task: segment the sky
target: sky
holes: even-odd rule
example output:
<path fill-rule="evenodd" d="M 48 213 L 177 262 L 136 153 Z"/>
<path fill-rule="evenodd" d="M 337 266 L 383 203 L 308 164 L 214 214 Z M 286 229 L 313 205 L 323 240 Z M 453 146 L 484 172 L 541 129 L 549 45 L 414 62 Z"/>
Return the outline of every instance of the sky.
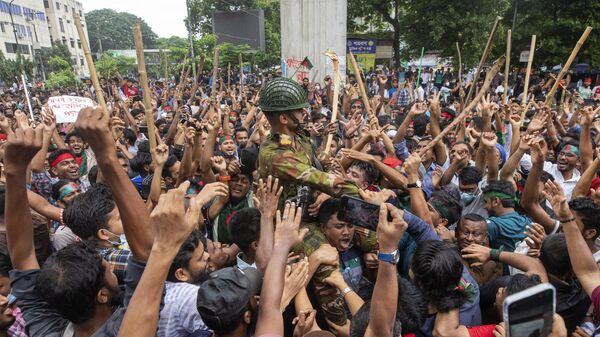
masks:
<path fill-rule="evenodd" d="M 187 16 L 186 7 L 186 0 L 145 0 L 141 1 L 137 0 L 81 0 L 85 13 L 97 9 L 102 9 L 106 8 L 113 9 L 119 12 L 127 12 L 135 15 L 143 19 L 159 37 L 167 37 L 174 36 L 187 37 L 187 31 L 183 20 Z"/>

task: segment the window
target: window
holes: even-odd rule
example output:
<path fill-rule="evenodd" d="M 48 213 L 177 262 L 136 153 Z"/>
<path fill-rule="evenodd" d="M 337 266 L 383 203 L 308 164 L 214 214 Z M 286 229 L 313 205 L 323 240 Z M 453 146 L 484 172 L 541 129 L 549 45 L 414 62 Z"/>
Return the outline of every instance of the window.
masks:
<path fill-rule="evenodd" d="M 68 13 L 68 7 L 65 3 L 64 7 L 64 11 Z"/>
<path fill-rule="evenodd" d="M 81 42 L 78 38 L 77 42 L 78 48 L 81 49 L 82 47 Z"/>
<path fill-rule="evenodd" d="M 20 53 L 23 54 L 29 55 L 30 52 L 29 47 L 28 45 L 24 45 L 20 44 L 18 45 L 13 43 L 5 42 L 5 46 L 8 53 L 12 53 L 15 54 L 18 49 Z"/>
<path fill-rule="evenodd" d="M 82 10 L 79 10 L 79 16 L 82 17 L 83 17 Z"/>
<path fill-rule="evenodd" d="M 74 39 L 71 38 L 70 41 L 71 48 L 75 48 L 75 44 Z"/>
<path fill-rule="evenodd" d="M 3 22 L 0 22 L 0 30 L 3 32 L 1 33 L 5 33 L 5 27 Z"/>
<path fill-rule="evenodd" d="M 60 10 L 60 3 L 58 2 L 56 2 L 56 10 Z"/>
<path fill-rule="evenodd" d="M 49 8 L 49 4 L 48 0 L 44 0 L 44 6 L 45 8 Z"/>
<path fill-rule="evenodd" d="M 63 20 L 60 17 L 59 20 L 60 31 L 63 33 L 65 32 Z"/>
<path fill-rule="evenodd" d="M 80 62 L 81 66 L 84 66 L 84 58 L 80 58 Z"/>
<path fill-rule="evenodd" d="M 66 45 L 67 44 L 67 40 L 63 35 L 62 39 L 62 43 Z"/>

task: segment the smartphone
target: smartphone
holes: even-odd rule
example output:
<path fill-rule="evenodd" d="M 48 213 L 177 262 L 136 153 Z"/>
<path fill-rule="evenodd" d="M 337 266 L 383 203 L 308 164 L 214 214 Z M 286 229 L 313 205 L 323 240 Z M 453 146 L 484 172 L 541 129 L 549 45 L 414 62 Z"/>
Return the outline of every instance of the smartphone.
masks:
<path fill-rule="evenodd" d="M 375 231 L 379 221 L 379 216 L 380 206 L 366 202 L 358 198 L 345 195 L 343 195 L 341 199 L 341 207 L 337 215 L 339 220 L 346 222 Z"/>
<path fill-rule="evenodd" d="M 503 309 L 506 337 L 511 337 L 548 336 L 551 332 L 553 318 L 556 308 L 556 290 L 551 284 L 545 283 L 527 289 L 509 296 L 504 300 Z"/>

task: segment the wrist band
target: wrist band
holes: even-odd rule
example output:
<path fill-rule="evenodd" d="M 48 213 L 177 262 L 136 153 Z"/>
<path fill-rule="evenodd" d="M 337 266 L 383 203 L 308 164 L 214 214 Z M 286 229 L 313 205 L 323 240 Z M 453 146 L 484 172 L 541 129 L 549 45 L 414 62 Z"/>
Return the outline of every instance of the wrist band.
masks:
<path fill-rule="evenodd" d="M 573 217 L 573 218 L 568 219 L 564 220 L 560 220 L 560 223 L 563 224 L 575 221 L 577 219 Z"/>
<path fill-rule="evenodd" d="M 347 287 L 343 289 L 341 293 L 341 296 L 344 297 L 349 293 L 353 291 L 352 290 L 350 287 Z"/>
<path fill-rule="evenodd" d="M 218 177 L 218 179 L 220 182 L 224 182 L 225 183 L 231 181 L 231 176 L 229 175 L 222 175 Z"/>
<path fill-rule="evenodd" d="M 60 209 L 59 221 L 61 225 L 65 225 L 63 216 L 64 212 L 64 209 Z"/>
<path fill-rule="evenodd" d="M 502 251 L 503 250 L 497 249 L 491 249 L 490 252 L 490 260 L 497 262 L 499 262 L 500 255 Z"/>

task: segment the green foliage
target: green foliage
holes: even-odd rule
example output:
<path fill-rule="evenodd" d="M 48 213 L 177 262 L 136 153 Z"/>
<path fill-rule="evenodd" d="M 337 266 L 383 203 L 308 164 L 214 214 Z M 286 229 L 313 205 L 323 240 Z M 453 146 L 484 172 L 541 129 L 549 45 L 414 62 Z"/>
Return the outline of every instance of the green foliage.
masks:
<path fill-rule="evenodd" d="M 63 60 L 70 64 L 71 60 L 71 55 L 67 46 L 67 45 L 60 42 L 55 42 L 53 46 L 49 48 L 45 47 L 40 49 L 40 51 L 36 52 L 41 59 L 44 65 L 45 70 L 48 72 L 53 72 L 59 70 L 53 68 L 49 63 L 54 57 L 58 57 Z"/>
<path fill-rule="evenodd" d="M 265 21 L 265 51 L 259 51 L 253 54 L 248 54 L 244 55 L 244 61 L 249 61 L 265 68 L 279 63 L 281 51 L 280 16 L 280 8 L 278 0 L 230 0 L 226 1 L 214 0 L 190 0 L 190 16 L 184 21 L 190 20 L 192 30 L 195 34 L 202 33 L 201 41 L 208 36 L 215 41 L 209 41 L 195 42 L 195 49 L 200 44 L 201 51 L 207 56 L 206 61 L 209 65 L 212 64 L 212 49 L 216 43 L 216 37 L 212 33 L 212 15 L 215 10 L 231 11 L 235 10 L 252 9 L 263 9 Z M 242 49 L 234 51 L 245 53 L 249 48 L 243 46 L 237 46 Z M 236 55 L 232 62 L 232 66 L 238 63 Z M 225 45 L 222 47 L 230 51 L 231 47 Z M 223 58 L 221 64 L 226 64 Z"/>
<path fill-rule="evenodd" d="M 9 83 L 16 81 L 20 81 L 21 74 L 25 74 L 29 79 L 33 75 L 34 63 L 20 54 L 18 52 L 15 60 L 8 59 L 4 57 L 3 53 L 0 50 L 0 80 Z"/>
<path fill-rule="evenodd" d="M 61 70 L 63 71 L 54 72 L 50 74 L 45 83 L 45 89 L 51 90 L 58 89 L 64 89 L 73 88 L 78 85 L 78 81 L 73 71 L 69 70 Z"/>
<path fill-rule="evenodd" d="M 600 2 L 588 0 L 573 0 L 569 1 L 549 0 L 542 1 L 518 0 L 517 17 L 513 34 L 513 62 L 517 62 L 520 51 L 529 49 L 532 34 L 536 34 L 538 42 L 534 57 L 534 62 L 536 66 L 546 65 L 550 67 L 560 64 L 564 64 L 587 25 L 594 28 L 578 54 L 578 62 L 588 62 L 595 68 L 600 67 L 600 21 Z M 515 7 L 510 7 L 505 18 L 505 23 L 509 28 L 512 24 L 512 14 Z"/>
<path fill-rule="evenodd" d="M 53 56 L 48 63 L 49 68 L 54 69 L 53 72 L 58 72 L 66 70 L 71 70 L 72 72 L 72 67 L 70 63 L 62 58 L 57 56 Z"/>
<path fill-rule="evenodd" d="M 87 28 L 89 37 L 90 47 L 93 52 L 98 52 L 100 45 L 97 41 L 101 40 L 103 50 L 117 49 L 135 49 L 132 27 L 139 21 L 141 25 L 144 47 L 148 49 L 156 47 L 157 36 L 152 30 L 141 18 L 129 13 L 116 11 L 111 9 L 100 9 L 86 13 Z"/>
<path fill-rule="evenodd" d="M 94 63 L 97 72 L 100 77 L 106 78 L 115 76 L 117 72 L 123 76 L 127 75 L 128 73 L 135 72 L 137 68 L 136 69 L 135 59 L 133 58 L 115 54 L 110 52 L 106 52 L 101 55 L 99 60 Z"/>

